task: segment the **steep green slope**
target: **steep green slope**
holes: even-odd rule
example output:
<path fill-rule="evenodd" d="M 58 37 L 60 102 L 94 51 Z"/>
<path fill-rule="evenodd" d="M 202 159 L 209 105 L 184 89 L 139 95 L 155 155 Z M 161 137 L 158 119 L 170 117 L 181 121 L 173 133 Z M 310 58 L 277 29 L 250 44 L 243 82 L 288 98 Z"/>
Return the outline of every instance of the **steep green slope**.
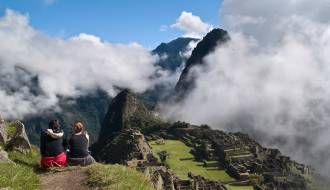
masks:
<path fill-rule="evenodd" d="M 97 164 L 88 168 L 88 178 L 86 184 L 94 188 L 99 188 L 107 190 L 152 190 L 154 189 L 151 184 L 143 174 L 133 169 L 124 166 L 118 165 L 109 165 Z"/>

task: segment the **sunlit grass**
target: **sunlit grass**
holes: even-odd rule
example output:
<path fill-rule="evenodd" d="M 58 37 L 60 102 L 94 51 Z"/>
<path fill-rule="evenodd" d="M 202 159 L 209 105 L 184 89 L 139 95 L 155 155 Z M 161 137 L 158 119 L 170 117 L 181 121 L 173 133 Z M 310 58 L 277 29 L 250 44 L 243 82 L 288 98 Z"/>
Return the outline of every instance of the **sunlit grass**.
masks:
<path fill-rule="evenodd" d="M 17 164 L 9 163 L 0 163 L 0 188 L 5 188 L 17 190 L 21 190 L 23 189 L 28 190 L 32 190 L 39 189 L 40 179 L 34 171 L 39 165 L 40 156 L 38 150 L 34 147 L 31 152 L 26 154 L 21 153 L 16 151 L 12 151 L 8 153 L 10 159 Z"/>
<path fill-rule="evenodd" d="M 227 186 L 228 190 L 254 190 L 253 186 L 239 186 L 227 185 L 226 188 Z"/>
<path fill-rule="evenodd" d="M 231 182 L 235 180 L 228 175 L 225 170 L 210 169 L 203 167 L 203 163 L 198 161 L 194 160 L 194 156 L 190 152 L 191 148 L 187 146 L 182 142 L 177 140 L 165 140 L 165 144 L 161 145 L 158 145 L 154 142 L 150 142 L 154 153 L 158 156 L 157 153 L 161 151 L 166 151 L 170 155 L 166 162 L 172 171 L 179 177 L 183 179 L 187 179 L 188 171 L 195 175 L 200 175 L 212 180 L 219 180 L 223 182 Z"/>
<path fill-rule="evenodd" d="M 143 174 L 133 169 L 124 166 L 118 165 L 112 165 L 96 164 L 89 167 L 87 171 L 88 173 L 88 178 L 86 184 L 94 188 L 99 188 L 108 190 L 152 190 L 154 189 L 151 184 Z"/>

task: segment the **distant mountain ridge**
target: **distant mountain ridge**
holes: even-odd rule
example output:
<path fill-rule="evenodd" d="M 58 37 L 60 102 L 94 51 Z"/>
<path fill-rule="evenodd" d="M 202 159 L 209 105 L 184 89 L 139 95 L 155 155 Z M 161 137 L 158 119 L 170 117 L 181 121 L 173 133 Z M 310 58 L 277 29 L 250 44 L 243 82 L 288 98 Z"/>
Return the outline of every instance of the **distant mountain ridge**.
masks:
<path fill-rule="evenodd" d="M 59 111 L 49 110 L 45 110 L 44 112 L 37 115 L 32 115 L 25 117 L 23 121 L 26 125 L 26 130 L 28 134 L 29 138 L 34 145 L 39 145 L 39 141 L 40 135 L 41 130 L 48 127 L 48 123 L 50 119 L 58 119 L 60 122 L 66 134 L 68 135 L 72 133 L 72 126 L 75 121 L 80 120 L 84 123 L 91 136 L 91 141 L 93 142 L 97 140 L 102 121 L 107 111 L 109 104 L 111 100 L 107 93 L 101 90 L 98 90 L 93 93 L 73 99 L 61 99 L 59 103 L 61 110 Z"/>
<path fill-rule="evenodd" d="M 181 37 L 166 43 L 162 43 L 151 52 L 157 55 L 161 58 L 157 63 L 162 69 L 171 73 L 178 72 L 182 72 L 178 70 L 184 66 L 187 59 L 186 55 L 190 53 L 188 47 L 192 44 L 189 43 L 197 43 L 200 39 L 192 38 L 185 38 Z M 138 95 L 139 99 L 141 99 L 147 108 L 153 109 L 159 100 L 160 101 L 166 97 L 171 95 L 174 89 L 175 84 L 157 84 L 153 89 L 149 89 L 143 93 Z M 190 49 L 194 47 L 189 47 Z"/>
<path fill-rule="evenodd" d="M 153 50 L 152 53 L 155 54 L 159 55 L 160 57 L 165 56 L 166 56 L 166 58 L 162 60 L 160 60 L 157 64 L 161 67 L 166 70 L 174 71 L 182 65 L 185 60 L 184 59 L 186 58 L 182 57 L 182 55 L 187 49 L 186 49 L 190 42 L 196 42 L 200 39 L 192 38 L 185 38 L 181 37 L 166 43 L 162 43 Z"/>

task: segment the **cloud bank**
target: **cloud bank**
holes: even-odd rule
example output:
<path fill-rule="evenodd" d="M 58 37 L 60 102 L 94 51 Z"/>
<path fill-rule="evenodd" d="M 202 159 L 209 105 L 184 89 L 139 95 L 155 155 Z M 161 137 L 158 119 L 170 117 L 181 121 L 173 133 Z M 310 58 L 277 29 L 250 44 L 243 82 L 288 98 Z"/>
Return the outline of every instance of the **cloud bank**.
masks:
<path fill-rule="evenodd" d="M 74 97 L 86 94 L 97 89 L 101 89 L 106 91 L 111 95 L 115 95 L 117 87 L 125 88 L 129 88 L 137 92 L 141 92 L 153 86 L 157 80 L 152 77 L 160 70 L 154 65 L 158 58 L 150 54 L 148 50 L 136 43 L 126 44 L 112 44 L 101 40 L 99 37 L 83 33 L 68 39 L 59 38 L 48 36 L 36 30 L 29 25 L 28 17 L 12 10 L 7 9 L 3 17 L 0 18 L 0 74 L 1 78 L 0 87 L 0 98 L 1 100 L 0 111 L 5 117 L 20 118 L 27 114 L 33 114 L 52 107 L 56 107 L 59 97 Z"/>
<path fill-rule="evenodd" d="M 265 145 L 280 148 L 283 152 L 304 163 L 311 165 L 323 174 L 329 177 L 330 167 L 330 109 L 330 29 L 329 25 L 330 17 L 328 10 L 329 3 L 322 0 L 311 1 L 303 0 L 288 1 L 280 0 L 261 1 L 257 0 L 242 1 L 238 0 L 225 0 L 221 9 L 221 20 L 231 36 L 231 41 L 224 45 L 219 47 L 205 58 L 203 67 L 196 67 L 192 72 L 197 73 L 196 86 L 184 101 L 176 105 L 171 105 L 165 108 L 164 115 L 172 119 L 186 120 L 195 123 L 206 123 L 216 128 L 234 131 L 244 131 L 251 135 Z"/>
<path fill-rule="evenodd" d="M 187 37 L 200 38 L 212 29 L 214 27 L 209 24 L 205 22 L 203 22 L 199 16 L 194 15 L 190 12 L 183 11 L 179 17 L 177 19 L 175 24 L 171 25 L 171 28 L 175 28 L 180 30 L 184 32 L 185 33 L 184 36 Z"/>

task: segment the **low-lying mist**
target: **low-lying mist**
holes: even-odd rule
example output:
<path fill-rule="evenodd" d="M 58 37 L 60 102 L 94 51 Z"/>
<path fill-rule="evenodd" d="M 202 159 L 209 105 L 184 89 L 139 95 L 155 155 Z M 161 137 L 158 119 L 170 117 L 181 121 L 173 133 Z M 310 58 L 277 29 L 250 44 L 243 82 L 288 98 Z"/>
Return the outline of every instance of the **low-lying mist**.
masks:
<path fill-rule="evenodd" d="M 60 97 L 75 97 L 87 94 L 98 89 L 105 90 L 111 97 L 117 93 L 117 87 L 124 88 L 129 88 L 137 92 L 142 92 L 152 87 L 160 80 L 167 80 L 170 74 L 165 71 L 159 69 L 155 64 L 159 58 L 138 44 L 134 43 L 128 44 L 113 44 L 103 41 L 97 36 L 82 33 L 67 39 L 49 36 L 36 30 L 30 25 L 28 16 L 22 14 L 8 9 L 0 20 L 0 96 L 1 102 L 0 113 L 7 118 L 21 118 L 28 114 L 41 113 L 46 109 L 60 109 L 57 105 Z"/>

